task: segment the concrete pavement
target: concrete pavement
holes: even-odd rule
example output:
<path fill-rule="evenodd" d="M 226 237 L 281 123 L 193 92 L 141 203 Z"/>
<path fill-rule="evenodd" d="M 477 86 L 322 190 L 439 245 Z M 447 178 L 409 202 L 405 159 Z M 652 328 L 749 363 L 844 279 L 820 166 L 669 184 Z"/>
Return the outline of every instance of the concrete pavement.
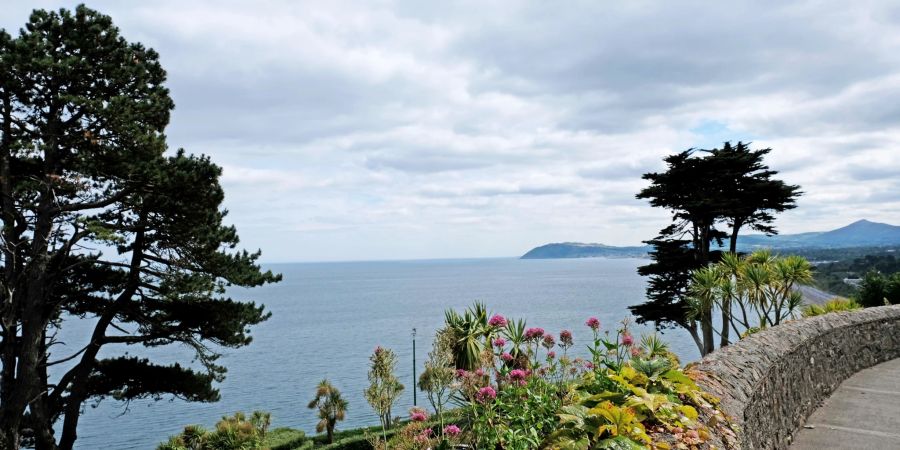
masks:
<path fill-rule="evenodd" d="M 830 449 L 863 449 L 868 450 L 891 449 L 900 449 L 900 359 L 895 359 L 861 371 L 844 381 L 834 393 L 807 419 L 805 427 L 798 432 L 790 449 L 795 450 Z"/>

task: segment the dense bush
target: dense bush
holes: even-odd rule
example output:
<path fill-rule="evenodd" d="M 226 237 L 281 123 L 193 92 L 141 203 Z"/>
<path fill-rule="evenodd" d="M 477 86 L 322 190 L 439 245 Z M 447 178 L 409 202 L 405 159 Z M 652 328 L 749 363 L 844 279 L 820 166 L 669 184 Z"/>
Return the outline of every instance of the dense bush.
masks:
<path fill-rule="evenodd" d="M 214 430 L 209 431 L 198 425 L 192 425 L 186 426 L 183 432 L 170 438 L 167 442 L 159 445 L 156 450 L 265 450 L 269 448 L 266 440 L 269 426 L 271 422 L 271 414 L 257 411 L 248 418 L 241 412 L 236 413 L 232 416 L 225 416 L 217 423 Z"/>
<path fill-rule="evenodd" d="M 838 297 L 828 301 L 822 305 L 811 304 L 804 307 L 802 313 L 804 317 L 812 317 L 832 312 L 849 311 L 863 308 L 855 300 Z"/>
<path fill-rule="evenodd" d="M 304 444 L 309 443 L 309 448 L 312 448 L 312 442 L 308 439 L 303 431 L 285 427 L 281 427 L 271 430 L 267 435 L 265 441 L 268 450 L 294 450 L 299 448 L 303 448 Z"/>
<path fill-rule="evenodd" d="M 900 304 L 900 272 L 890 275 L 885 275 L 876 271 L 870 271 L 865 276 L 859 286 L 857 297 L 858 302 L 865 307 L 882 306 L 886 304 Z"/>
<path fill-rule="evenodd" d="M 649 335 L 636 343 L 626 320 L 615 330 L 602 332 L 598 319 L 592 317 L 585 323 L 592 333 L 590 361 L 568 357 L 568 351 L 574 344 L 573 334 L 565 329 L 556 336 L 540 328 L 526 328 L 524 321 L 512 321 L 498 315 L 490 316 L 481 304 L 462 314 L 447 314 L 447 330 L 457 335 L 457 342 L 468 342 L 457 349 L 471 354 L 453 359 L 459 366 L 453 388 L 460 418 L 443 429 L 417 425 L 415 411 L 412 422 L 397 433 L 388 448 L 447 448 L 460 443 L 480 448 L 522 450 L 539 448 L 584 450 L 606 448 L 664 448 L 697 446 L 709 440 L 712 433 L 733 434 L 727 419 L 716 407 L 717 400 L 701 391 L 661 340 Z"/>

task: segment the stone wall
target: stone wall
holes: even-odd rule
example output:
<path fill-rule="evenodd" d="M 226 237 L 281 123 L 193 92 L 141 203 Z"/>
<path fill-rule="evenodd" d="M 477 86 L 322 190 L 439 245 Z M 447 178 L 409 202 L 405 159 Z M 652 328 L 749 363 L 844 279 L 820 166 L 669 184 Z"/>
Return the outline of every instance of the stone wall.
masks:
<path fill-rule="evenodd" d="M 848 377 L 861 370 L 882 362 L 900 357 L 900 305 L 865 309 L 855 312 L 833 313 L 787 323 L 758 333 L 703 358 L 695 368 L 702 377 L 699 383 L 704 389 L 720 398 L 722 409 L 739 425 L 738 441 L 742 449 L 783 449 L 789 446 L 794 435 L 813 411 Z"/>

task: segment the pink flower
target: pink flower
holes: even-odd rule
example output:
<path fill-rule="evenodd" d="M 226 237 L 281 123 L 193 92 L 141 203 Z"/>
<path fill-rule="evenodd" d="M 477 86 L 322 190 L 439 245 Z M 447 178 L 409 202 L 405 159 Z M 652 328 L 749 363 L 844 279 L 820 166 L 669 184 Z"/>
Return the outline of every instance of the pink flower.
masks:
<path fill-rule="evenodd" d="M 410 415 L 410 420 L 414 422 L 423 422 L 427 420 L 427 413 L 423 410 L 419 408 L 412 408 Z"/>
<path fill-rule="evenodd" d="M 641 352 L 640 348 L 638 347 L 632 347 L 630 351 L 630 353 L 632 357 L 636 357 L 640 356 Z"/>
<path fill-rule="evenodd" d="M 549 351 L 547 357 L 550 359 L 555 359 L 556 355 L 555 352 L 551 351 Z"/>
<path fill-rule="evenodd" d="M 429 428 L 424 429 L 418 434 L 414 438 L 414 442 L 421 444 L 427 444 L 431 436 L 432 432 L 433 431 Z"/>
<path fill-rule="evenodd" d="M 515 369 L 509 372 L 509 379 L 514 383 L 521 385 L 525 385 L 526 381 L 527 373 L 523 370 L 519 369 Z"/>
<path fill-rule="evenodd" d="M 503 327 L 507 325 L 507 321 L 503 316 L 499 315 L 493 315 L 495 316 L 491 317 L 488 323 L 491 327 Z"/>
<path fill-rule="evenodd" d="M 543 341 L 542 345 L 549 350 L 551 348 L 555 345 L 555 339 L 552 334 L 547 334 L 543 336 Z"/>
<path fill-rule="evenodd" d="M 600 321 L 595 317 L 591 317 L 586 321 L 586 325 L 590 328 L 595 331 L 599 329 L 600 327 Z"/>
<path fill-rule="evenodd" d="M 483 377 L 485 374 L 484 370 L 481 368 L 479 368 L 474 372 L 476 376 L 481 377 Z"/>
<path fill-rule="evenodd" d="M 458 426 L 454 424 L 450 424 L 445 427 L 443 431 L 445 435 L 451 436 L 451 437 L 459 435 L 461 432 L 461 430 Z"/>
<path fill-rule="evenodd" d="M 560 336 L 561 346 L 565 348 L 570 347 L 574 344 L 572 335 L 571 331 L 567 330 L 560 331 Z"/>
<path fill-rule="evenodd" d="M 513 360 L 514 359 L 512 355 L 510 353 L 504 352 L 505 353 L 501 354 L 501 359 L 506 362 L 509 362 Z"/>
<path fill-rule="evenodd" d="M 544 334 L 544 330 L 541 328 L 530 328 L 526 330 L 524 336 L 525 340 L 534 341 L 538 340 L 542 338 Z"/>
<path fill-rule="evenodd" d="M 501 348 L 505 346 L 506 342 L 506 340 L 502 338 L 497 338 L 493 340 L 493 345 L 498 348 Z"/>
<path fill-rule="evenodd" d="M 631 346 L 632 345 L 634 341 L 632 336 L 628 334 L 624 334 L 621 339 L 623 345 L 627 346 Z"/>
<path fill-rule="evenodd" d="M 588 361 L 586 363 L 585 361 L 584 367 L 589 370 L 593 370 L 595 366 L 594 365 L 592 362 Z"/>
<path fill-rule="evenodd" d="M 483 403 L 495 399 L 497 394 L 493 387 L 489 386 L 485 386 L 478 391 L 475 396 L 477 401 Z"/>
<path fill-rule="evenodd" d="M 462 369 L 457 369 L 456 372 L 456 377 L 459 378 L 463 378 L 467 376 L 468 374 L 468 372 L 466 370 Z"/>

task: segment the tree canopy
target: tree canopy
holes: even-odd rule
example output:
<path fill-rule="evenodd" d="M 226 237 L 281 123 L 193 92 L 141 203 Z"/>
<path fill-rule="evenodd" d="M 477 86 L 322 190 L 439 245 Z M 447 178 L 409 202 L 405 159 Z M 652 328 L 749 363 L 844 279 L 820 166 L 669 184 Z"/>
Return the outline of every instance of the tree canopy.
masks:
<path fill-rule="evenodd" d="M 235 228 L 226 224 L 219 168 L 206 157 L 168 150 L 164 132 L 174 105 L 165 84 L 166 76 L 155 51 L 125 40 L 109 17 L 80 5 L 73 11 L 35 11 L 16 38 L 0 30 L 0 272 L 0 442 L 6 449 L 17 449 L 27 439 L 39 449 L 72 449 L 80 412 L 86 400 L 110 397 L 120 400 L 173 396 L 191 401 L 216 401 L 219 395 L 212 383 L 223 380 L 225 368 L 216 364 L 219 348 L 244 346 L 250 342 L 249 327 L 269 317 L 261 305 L 229 299 L 225 291 L 228 286 L 257 286 L 279 280 L 281 276 L 259 269 L 258 254 L 236 249 L 239 241 Z M 165 364 L 123 355 L 130 345 L 154 347 L 182 343 L 195 351 L 196 364 Z M 60 346 L 55 334 L 72 320 L 92 320 L 94 330 L 80 344 Z"/>
<path fill-rule="evenodd" d="M 648 302 L 630 307 L 640 322 L 654 322 L 659 328 L 671 325 L 682 326 L 690 332 L 702 354 L 710 353 L 715 347 L 711 313 L 708 309 L 697 317 L 686 318 L 688 288 L 692 271 L 718 260 L 722 253 L 715 248 L 724 246 L 724 240 L 728 239 L 730 253 L 737 252 L 738 237 L 742 229 L 747 228 L 775 235 L 774 214 L 796 207 L 795 200 L 801 193 L 798 187 L 773 178 L 777 173 L 764 164 L 763 159 L 772 149 L 751 150 L 749 143 L 738 142 L 735 146 L 727 141 L 721 148 L 706 150 L 691 149 L 665 157 L 667 171 L 642 175 L 651 184 L 636 195 L 637 199 L 646 199 L 653 206 L 671 211 L 671 223 L 660 231 L 658 236 L 646 242 L 655 248 L 651 253 L 652 263 L 639 268 L 639 274 L 650 277 L 647 290 Z M 728 304 L 722 310 L 723 323 L 720 333 L 720 345 L 728 345 L 730 330 Z"/>

